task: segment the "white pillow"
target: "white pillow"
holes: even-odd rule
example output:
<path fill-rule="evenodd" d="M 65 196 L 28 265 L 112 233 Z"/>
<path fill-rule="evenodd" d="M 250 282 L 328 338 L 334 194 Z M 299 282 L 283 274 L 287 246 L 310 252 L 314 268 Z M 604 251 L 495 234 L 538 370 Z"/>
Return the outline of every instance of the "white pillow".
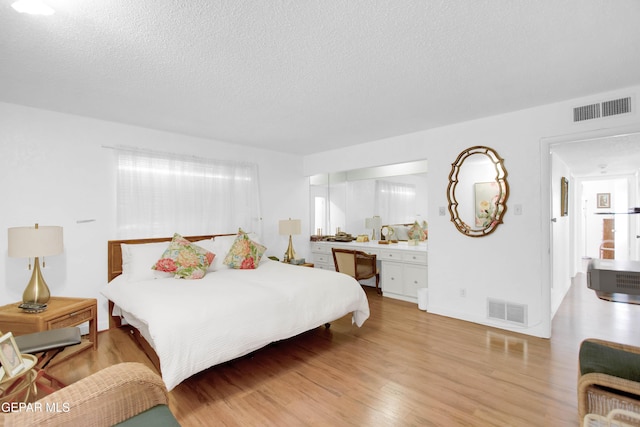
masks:
<path fill-rule="evenodd" d="M 217 236 L 212 239 L 201 240 L 193 243 L 215 254 L 213 262 L 207 269 L 207 271 L 214 271 L 222 269 L 228 269 L 229 267 L 222 263 L 231 248 L 237 237 L 237 234 L 233 235 L 223 236 Z M 247 233 L 251 240 L 255 241 L 256 243 L 260 243 L 258 235 L 252 232 L 253 233 Z"/>
<path fill-rule="evenodd" d="M 158 277 L 155 270 L 151 268 L 163 254 L 171 242 L 162 242 L 139 244 L 121 244 L 122 254 L 122 266 L 123 274 L 128 281 L 134 281 L 149 280 Z"/>
<path fill-rule="evenodd" d="M 404 241 L 405 240 L 409 240 L 408 232 L 409 228 L 409 226 L 400 225 L 392 226 L 394 229 L 395 233 L 393 237 L 391 237 L 395 239 Z"/>
<path fill-rule="evenodd" d="M 213 271 L 224 269 L 228 269 L 229 267 L 223 263 L 224 259 L 231 248 L 236 239 L 237 235 L 231 235 L 229 236 L 216 236 L 212 241 L 212 248 L 204 247 L 216 255 L 211 266 L 209 268 Z"/>

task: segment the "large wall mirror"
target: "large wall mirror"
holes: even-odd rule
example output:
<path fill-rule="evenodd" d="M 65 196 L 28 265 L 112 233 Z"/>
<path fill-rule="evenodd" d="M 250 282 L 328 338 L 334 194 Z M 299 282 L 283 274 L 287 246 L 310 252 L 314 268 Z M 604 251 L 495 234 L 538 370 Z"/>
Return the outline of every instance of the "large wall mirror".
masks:
<path fill-rule="evenodd" d="M 506 203 L 509 192 L 509 188 L 506 178 L 507 174 L 504 163 L 495 150 L 484 146 L 476 146 L 463 150 L 452 165 L 447 192 L 451 220 L 459 231 L 465 235 L 472 237 L 481 237 L 492 233 L 501 222 L 507 208 Z"/>
<path fill-rule="evenodd" d="M 354 235 L 365 234 L 372 235 L 372 230 L 366 228 L 364 219 L 379 215 L 381 224 L 403 224 L 426 221 L 427 203 L 427 160 L 412 162 L 315 175 L 310 177 L 310 234 L 332 235 L 338 230 Z"/>

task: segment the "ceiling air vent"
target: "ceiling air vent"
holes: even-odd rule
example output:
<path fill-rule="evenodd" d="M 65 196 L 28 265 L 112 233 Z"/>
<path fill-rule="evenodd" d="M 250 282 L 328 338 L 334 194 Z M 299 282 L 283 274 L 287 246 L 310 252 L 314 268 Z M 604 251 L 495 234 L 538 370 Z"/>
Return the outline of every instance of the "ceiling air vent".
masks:
<path fill-rule="evenodd" d="M 573 108 L 573 121 L 578 122 L 617 115 L 629 113 L 631 112 L 631 97 L 617 99 Z"/>
<path fill-rule="evenodd" d="M 614 115 L 623 114 L 631 112 L 631 98 L 629 97 L 608 101 L 602 103 L 602 116 L 605 117 Z"/>
<path fill-rule="evenodd" d="M 574 108 L 574 122 L 578 122 L 597 118 L 601 117 L 600 112 L 600 105 L 598 102 L 597 104 L 593 104 Z"/>

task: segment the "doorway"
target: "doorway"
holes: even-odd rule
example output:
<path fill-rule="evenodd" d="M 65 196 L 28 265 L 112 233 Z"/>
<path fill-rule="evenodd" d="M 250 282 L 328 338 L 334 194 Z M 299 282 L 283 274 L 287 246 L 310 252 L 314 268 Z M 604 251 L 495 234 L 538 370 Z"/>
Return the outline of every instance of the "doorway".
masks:
<path fill-rule="evenodd" d="M 639 254 L 640 238 L 639 215 L 629 213 L 629 209 L 638 205 L 639 196 L 638 191 L 640 175 L 640 132 L 636 132 L 594 138 L 566 139 L 549 143 L 551 188 L 550 265 L 550 313 L 552 318 L 569 288 L 571 281 L 578 273 L 586 271 L 586 259 L 600 257 L 601 246 L 608 249 L 603 252 L 618 259 L 640 260 Z M 560 178 L 567 178 L 569 183 L 568 211 L 565 217 L 560 210 Z"/>

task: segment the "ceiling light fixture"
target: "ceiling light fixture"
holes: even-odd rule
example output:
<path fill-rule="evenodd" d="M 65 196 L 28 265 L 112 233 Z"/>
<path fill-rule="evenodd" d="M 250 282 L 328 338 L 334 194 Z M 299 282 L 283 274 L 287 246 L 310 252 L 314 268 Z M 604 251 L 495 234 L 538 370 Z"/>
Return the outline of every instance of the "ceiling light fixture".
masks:
<path fill-rule="evenodd" d="M 11 5 L 17 12 L 38 15 L 51 15 L 56 12 L 49 6 L 40 0 L 18 0 Z"/>

